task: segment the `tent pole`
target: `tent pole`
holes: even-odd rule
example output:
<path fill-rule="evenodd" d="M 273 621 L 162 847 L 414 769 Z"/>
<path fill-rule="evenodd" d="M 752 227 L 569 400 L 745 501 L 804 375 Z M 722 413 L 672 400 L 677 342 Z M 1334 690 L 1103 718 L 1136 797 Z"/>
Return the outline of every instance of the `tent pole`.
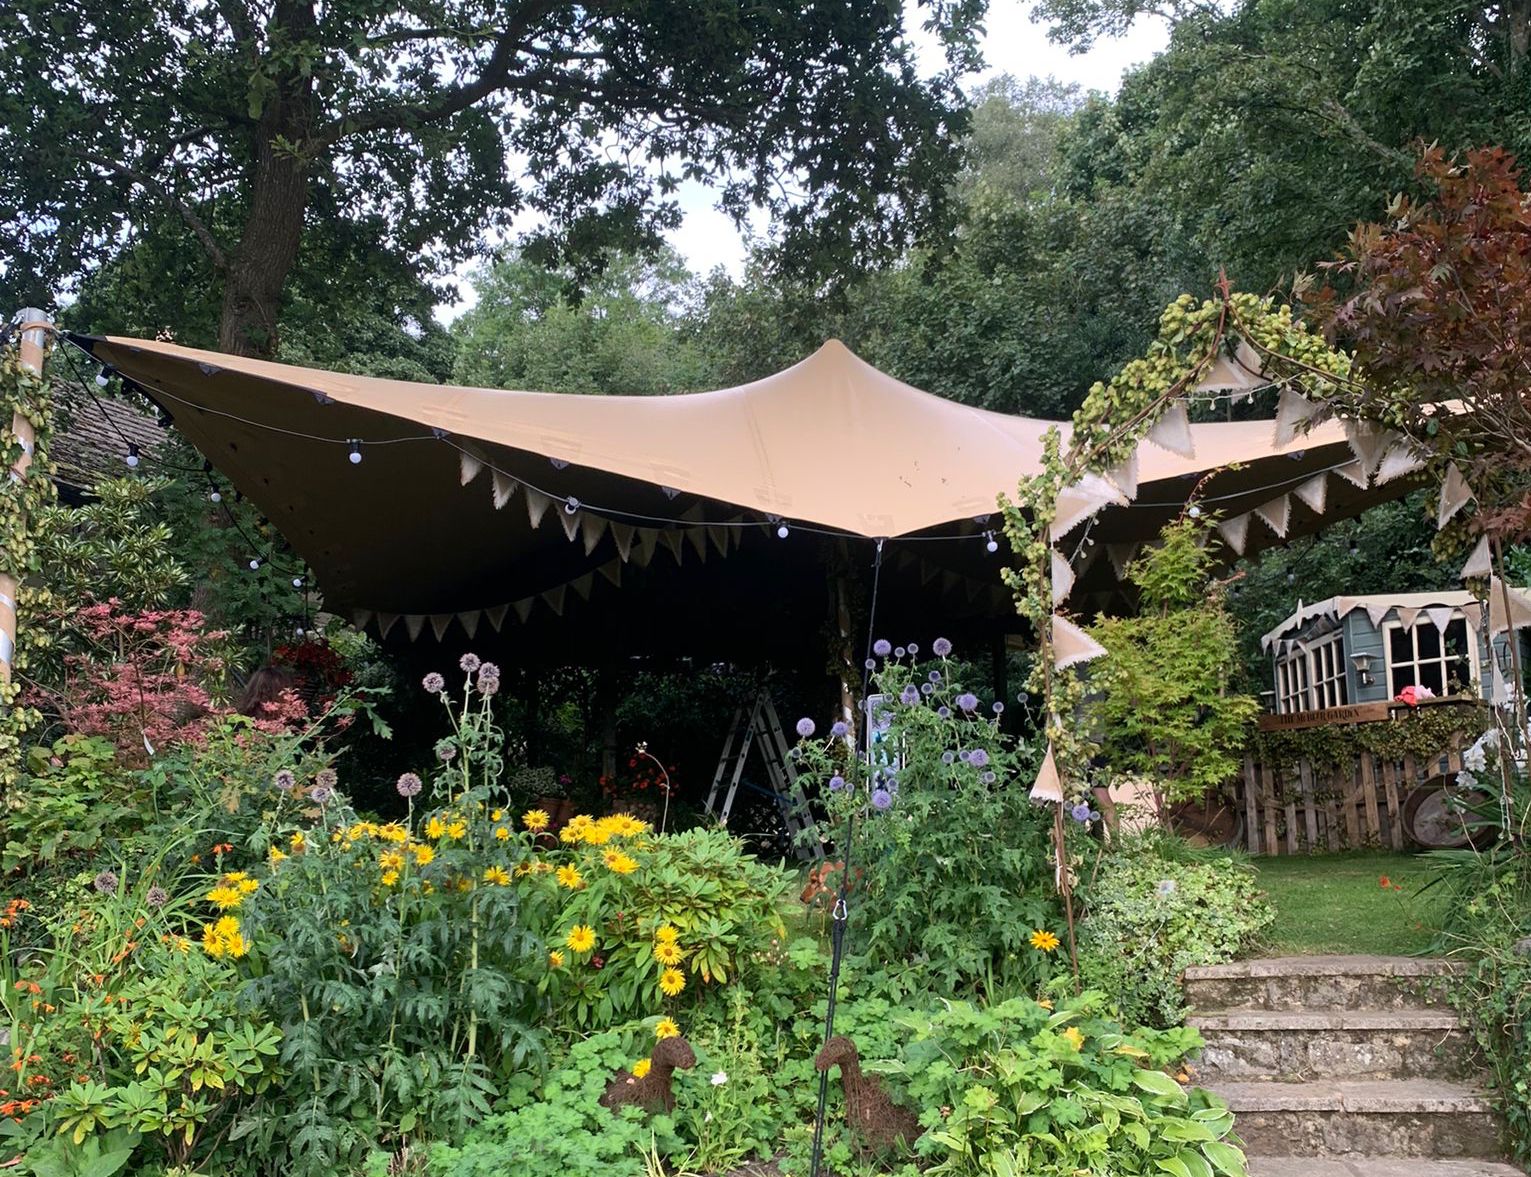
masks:
<path fill-rule="evenodd" d="M 0 572 L 0 685 L 8 685 L 12 682 L 17 636 L 17 597 L 19 584 L 15 574 Z M 40 377 L 43 373 L 46 342 L 53 325 L 51 319 L 38 308 L 24 308 L 15 315 L 13 322 L 20 325 L 19 362 L 23 368 Z M 32 462 L 35 445 L 35 429 L 18 408 L 13 413 L 11 432 L 20 444 L 20 452 L 11 467 L 10 477 L 18 482 L 24 479 Z"/>

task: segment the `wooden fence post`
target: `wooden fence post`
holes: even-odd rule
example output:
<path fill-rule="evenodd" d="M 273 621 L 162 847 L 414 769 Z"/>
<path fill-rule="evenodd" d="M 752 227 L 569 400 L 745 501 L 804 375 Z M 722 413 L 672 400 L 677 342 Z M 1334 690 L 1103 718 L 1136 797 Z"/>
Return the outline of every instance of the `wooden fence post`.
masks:
<path fill-rule="evenodd" d="M 22 366 L 38 376 L 42 376 L 46 344 L 53 323 L 44 312 L 35 308 L 24 308 L 12 320 L 20 327 L 19 359 Z M 0 685 L 11 683 L 15 657 L 17 630 L 16 604 L 19 585 L 16 576 L 0 571 Z M 20 451 L 9 472 L 9 478 L 18 482 L 24 479 L 31 465 L 35 448 L 35 430 L 19 409 L 14 412 L 10 428 L 20 445 Z"/>

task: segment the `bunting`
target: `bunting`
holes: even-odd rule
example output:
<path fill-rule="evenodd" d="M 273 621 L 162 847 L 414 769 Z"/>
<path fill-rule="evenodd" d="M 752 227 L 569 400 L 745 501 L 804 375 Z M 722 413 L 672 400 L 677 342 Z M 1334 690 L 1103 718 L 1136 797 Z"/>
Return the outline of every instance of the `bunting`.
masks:
<path fill-rule="evenodd" d="M 1425 458 L 1407 445 L 1399 444 L 1390 449 L 1384 457 L 1376 473 L 1375 481 L 1378 486 L 1418 472 L 1426 466 Z"/>
<path fill-rule="evenodd" d="M 466 486 L 476 478 L 482 471 L 485 465 L 484 459 L 475 448 L 464 443 L 459 445 L 460 473 L 460 484 Z"/>
<path fill-rule="evenodd" d="M 1317 515 L 1324 515 L 1326 507 L 1328 478 L 1327 473 L 1320 473 L 1298 485 L 1291 492 Z"/>
<path fill-rule="evenodd" d="M 1075 581 L 1075 574 L 1067 559 L 1056 548 L 1051 553 L 1051 582 L 1053 602 L 1055 608 L 1066 600 Z"/>
<path fill-rule="evenodd" d="M 1085 520 L 1092 517 L 1108 505 L 1127 505 L 1127 499 L 1117 487 L 1098 475 L 1086 473 L 1075 483 L 1061 490 L 1056 499 L 1052 533 L 1055 538 L 1064 536 Z"/>
<path fill-rule="evenodd" d="M 1124 497 L 1129 500 L 1134 499 L 1138 493 L 1139 479 L 1139 451 L 1135 448 L 1130 456 L 1124 461 L 1106 472 L 1106 478 L 1119 489 Z"/>
<path fill-rule="evenodd" d="M 1061 804 L 1064 799 L 1061 781 L 1056 766 L 1052 744 L 1049 742 L 1044 758 L 1029 795 L 1031 802 Z"/>
<path fill-rule="evenodd" d="M 550 497 L 528 485 L 525 489 L 525 498 L 530 526 L 534 529 L 539 528 L 543 518 L 552 501 Z"/>
<path fill-rule="evenodd" d="M 497 470 L 491 471 L 493 501 L 496 509 L 502 509 L 512 498 L 517 487 L 517 482 Z"/>
<path fill-rule="evenodd" d="M 1438 530 L 1443 529 L 1451 519 L 1465 507 L 1474 497 L 1472 492 L 1456 463 L 1450 463 L 1443 478 L 1438 507 Z"/>
<path fill-rule="evenodd" d="M 1237 554 L 1242 556 L 1245 552 L 1251 515 L 1247 513 L 1219 521 L 1216 528 L 1230 548 Z"/>
<path fill-rule="evenodd" d="M 1485 534 L 1477 542 L 1460 572 L 1460 577 L 1463 581 L 1489 577 L 1492 572 L 1491 554 L 1488 538 Z"/>
<path fill-rule="evenodd" d="M 1186 405 L 1179 400 L 1170 405 L 1148 433 L 1148 440 L 1167 451 L 1187 459 L 1195 458 L 1195 449 Z"/>
<path fill-rule="evenodd" d="M 1350 419 L 1343 422 L 1343 430 L 1350 448 L 1368 476 L 1375 470 L 1387 450 L 1399 440 L 1398 434 L 1374 422 Z"/>
<path fill-rule="evenodd" d="M 1098 658 L 1106 654 L 1105 648 L 1076 625 L 1060 614 L 1054 614 L 1052 620 L 1052 643 L 1054 662 L 1057 668 L 1061 670 Z"/>
<path fill-rule="evenodd" d="M 1289 529 L 1291 508 L 1290 495 L 1284 494 L 1277 498 L 1254 508 L 1253 513 L 1261 518 L 1279 538 L 1285 538 Z"/>
<path fill-rule="evenodd" d="M 1128 543 L 1110 543 L 1106 545 L 1106 553 L 1118 579 L 1124 579 L 1126 574 L 1126 568 L 1136 554 L 1140 546 L 1136 541 Z"/>
<path fill-rule="evenodd" d="M 1336 467 L 1334 472 L 1362 490 L 1370 488 L 1370 477 L 1360 460 L 1353 460 L 1349 463 Z"/>
<path fill-rule="evenodd" d="M 1283 387 L 1279 395 L 1276 413 L 1273 442 L 1277 448 L 1284 448 L 1306 432 L 1310 426 L 1324 411 L 1320 406 L 1313 403 L 1292 387 Z"/>
<path fill-rule="evenodd" d="M 506 614 L 511 607 L 508 603 L 484 610 L 484 615 L 496 632 L 500 632 Z"/>

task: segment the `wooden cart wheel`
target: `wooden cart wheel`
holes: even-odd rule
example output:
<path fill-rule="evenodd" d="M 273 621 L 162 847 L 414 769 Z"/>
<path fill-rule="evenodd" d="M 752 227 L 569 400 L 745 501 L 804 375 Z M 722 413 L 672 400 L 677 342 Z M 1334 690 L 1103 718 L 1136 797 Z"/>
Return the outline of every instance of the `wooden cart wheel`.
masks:
<path fill-rule="evenodd" d="M 1403 804 L 1402 819 L 1405 834 L 1415 846 L 1424 849 L 1459 849 L 1468 847 L 1483 848 L 1493 844 L 1499 834 L 1493 796 L 1483 790 L 1460 788 L 1452 777 L 1441 775 L 1428 780 L 1408 794 Z"/>
<path fill-rule="evenodd" d="M 1201 798 L 1177 804 L 1170 809 L 1169 824 L 1174 831 L 1193 845 L 1225 847 L 1236 847 L 1242 845 L 1244 836 L 1244 817 L 1230 802 L 1214 792 Z"/>

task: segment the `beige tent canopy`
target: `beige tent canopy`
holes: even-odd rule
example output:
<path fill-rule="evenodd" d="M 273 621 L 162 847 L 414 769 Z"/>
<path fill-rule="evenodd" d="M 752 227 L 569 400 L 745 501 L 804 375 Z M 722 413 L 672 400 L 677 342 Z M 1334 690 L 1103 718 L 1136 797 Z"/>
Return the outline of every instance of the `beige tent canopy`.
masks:
<path fill-rule="evenodd" d="M 758 382 L 712 392 L 654 397 L 581 396 L 428 385 L 306 369 L 135 339 L 73 337 L 172 416 L 179 431 L 272 520 L 316 573 L 329 606 L 417 636 L 580 614 L 610 642 L 667 614 L 677 626 L 809 595 L 821 621 L 826 573 L 867 567 L 875 538 L 884 538 L 884 590 L 915 618 L 948 617 L 998 633 L 1014 626 L 1014 614 L 987 537 L 999 527 L 995 500 L 1037 469 L 1046 422 L 968 407 L 900 383 L 832 341 L 799 364 Z M 1205 474 L 1204 504 L 1222 513 L 1224 536 L 1236 551 L 1252 553 L 1406 490 L 1415 465 L 1350 445 L 1336 422 L 1278 446 L 1270 421 L 1171 426 L 1118 479 L 1132 504 L 1111 507 L 1065 537 L 1079 578 L 1071 606 L 1083 609 L 1111 587 L 1122 564 L 1173 515 Z"/>

